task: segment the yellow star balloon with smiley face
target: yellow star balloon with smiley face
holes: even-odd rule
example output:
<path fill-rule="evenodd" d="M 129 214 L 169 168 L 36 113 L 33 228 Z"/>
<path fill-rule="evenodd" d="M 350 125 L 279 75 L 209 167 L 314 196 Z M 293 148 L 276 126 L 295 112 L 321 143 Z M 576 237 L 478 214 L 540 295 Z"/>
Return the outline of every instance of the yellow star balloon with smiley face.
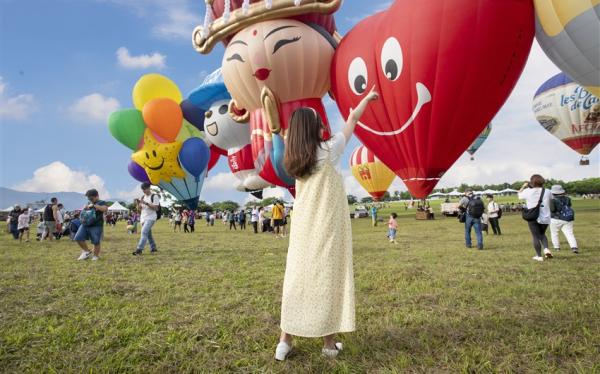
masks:
<path fill-rule="evenodd" d="M 157 186 L 161 181 L 170 182 L 174 177 L 183 179 L 186 175 L 178 161 L 178 155 L 182 147 L 182 143 L 178 141 L 170 143 L 161 143 L 156 140 L 150 129 L 146 129 L 144 135 L 144 146 L 131 155 L 132 160 L 144 168 L 151 183 Z"/>

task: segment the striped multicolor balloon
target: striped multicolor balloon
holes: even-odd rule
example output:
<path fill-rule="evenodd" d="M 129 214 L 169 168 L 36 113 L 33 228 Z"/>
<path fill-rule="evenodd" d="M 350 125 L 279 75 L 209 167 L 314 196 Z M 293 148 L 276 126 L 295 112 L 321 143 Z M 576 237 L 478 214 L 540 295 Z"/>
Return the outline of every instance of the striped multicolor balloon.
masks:
<path fill-rule="evenodd" d="M 350 167 L 353 175 L 361 185 L 373 198 L 376 201 L 380 200 L 384 195 L 395 177 L 395 174 L 382 162 L 374 155 L 374 153 L 364 146 L 359 146 L 352 154 L 350 160 Z"/>

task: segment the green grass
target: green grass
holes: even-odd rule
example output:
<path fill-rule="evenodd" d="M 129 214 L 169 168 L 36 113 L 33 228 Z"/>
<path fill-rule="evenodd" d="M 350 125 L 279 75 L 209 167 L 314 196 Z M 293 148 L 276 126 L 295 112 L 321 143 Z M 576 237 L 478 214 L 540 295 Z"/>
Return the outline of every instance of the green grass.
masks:
<path fill-rule="evenodd" d="M 505 215 L 501 221 L 504 237 L 485 236 L 485 252 L 464 249 L 462 226 L 453 218 L 417 221 L 397 206 L 383 208 L 382 216 L 393 210 L 400 212 L 398 246 L 387 243 L 385 224 L 371 229 L 369 219 L 353 220 L 357 319 L 357 332 L 340 336 L 346 348 L 336 361 L 320 357 L 320 340 L 297 338 L 295 351 L 286 363 L 275 363 L 272 358 L 278 335 L 279 310 L 287 241 L 248 232 L 230 232 L 220 223 L 209 229 L 199 222 L 196 234 L 171 234 L 164 219 L 155 230 L 161 252 L 136 258 L 130 254 L 138 237 L 125 234 L 122 222 L 117 228 L 107 228 L 101 262 L 77 262 L 78 246 L 64 239 L 57 243 L 18 243 L 0 233 L 0 371 L 9 372 L 284 372 L 382 373 L 417 372 L 508 372 L 530 373 L 600 372 L 600 201 L 576 201 L 576 232 L 582 254 L 576 256 L 563 249 L 553 260 L 534 264 L 528 229 L 518 215 Z"/>

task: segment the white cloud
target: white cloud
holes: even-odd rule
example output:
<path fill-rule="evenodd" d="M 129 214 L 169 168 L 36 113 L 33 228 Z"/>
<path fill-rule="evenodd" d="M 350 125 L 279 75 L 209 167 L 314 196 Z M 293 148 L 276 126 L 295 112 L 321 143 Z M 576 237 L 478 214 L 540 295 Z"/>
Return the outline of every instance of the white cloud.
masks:
<path fill-rule="evenodd" d="M 98 93 L 93 93 L 77 100 L 69 109 L 70 113 L 75 117 L 84 122 L 106 122 L 111 113 L 119 109 L 120 105 L 119 101 L 115 98 L 110 97 L 106 97 Z"/>
<path fill-rule="evenodd" d="M 235 185 L 238 180 L 232 173 L 228 172 L 222 172 L 214 175 L 209 174 L 204 183 L 203 187 L 203 191 L 211 190 L 220 192 L 225 191 L 235 191 Z"/>
<path fill-rule="evenodd" d="M 93 188 L 97 189 L 102 199 L 110 198 L 110 195 L 105 186 L 104 180 L 96 174 L 89 174 L 83 171 L 74 170 L 60 161 L 55 161 L 34 171 L 32 178 L 13 186 L 14 189 L 29 192 L 76 192 L 83 193 L 87 190 Z"/>
<path fill-rule="evenodd" d="M 138 184 L 130 190 L 118 190 L 116 194 L 117 198 L 121 200 L 125 200 L 126 202 L 130 202 L 134 200 L 136 198 L 140 198 L 142 195 L 139 184 Z"/>
<path fill-rule="evenodd" d="M 3 77 L 0 75 L 0 120 L 21 120 L 26 119 L 31 112 L 35 111 L 35 103 L 34 96 L 30 94 L 22 94 L 14 96 L 7 96 L 7 90 L 8 84 L 4 82 Z"/>
<path fill-rule="evenodd" d="M 202 23 L 205 9 L 203 3 L 191 0 L 99 0 L 97 1 L 108 2 L 127 8 L 139 17 L 148 20 L 153 34 L 160 38 L 175 39 L 179 39 L 187 41 L 191 40 L 192 32 L 195 27 Z"/>
<path fill-rule="evenodd" d="M 121 46 L 116 52 L 117 58 L 119 65 L 125 68 L 132 69 L 146 69 L 151 67 L 159 69 L 162 69 L 166 67 L 166 56 L 161 54 L 157 52 L 150 54 L 144 54 L 136 56 L 132 56 L 127 48 Z"/>

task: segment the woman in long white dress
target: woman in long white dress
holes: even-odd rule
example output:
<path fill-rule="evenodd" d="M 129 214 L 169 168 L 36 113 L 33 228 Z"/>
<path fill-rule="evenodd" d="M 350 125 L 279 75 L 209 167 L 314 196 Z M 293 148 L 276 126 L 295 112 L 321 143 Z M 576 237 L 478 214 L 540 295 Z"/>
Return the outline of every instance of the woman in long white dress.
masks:
<path fill-rule="evenodd" d="M 296 178 L 296 195 L 294 205 L 294 218 L 290 233 L 290 239 L 283 288 L 281 315 L 281 337 L 274 357 L 283 361 L 292 349 L 292 336 L 313 337 L 324 337 L 324 346 L 322 352 L 325 356 L 335 357 L 342 348 L 341 343 L 336 343 L 334 334 L 355 331 L 354 284 L 352 262 L 352 243 L 350 218 L 343 178 L 336 168 L 357 123 L 370 101 L 377 99 L 377 94 L 373 88 L 349 116 L 343 131 L 334 135 L 327 141 L 322 140 L 324 126 L 317 112 L 311 108 L 301 108 L 295 111 L 291 118 L 287 135 L 284 163 L 289 174 Z"/>

